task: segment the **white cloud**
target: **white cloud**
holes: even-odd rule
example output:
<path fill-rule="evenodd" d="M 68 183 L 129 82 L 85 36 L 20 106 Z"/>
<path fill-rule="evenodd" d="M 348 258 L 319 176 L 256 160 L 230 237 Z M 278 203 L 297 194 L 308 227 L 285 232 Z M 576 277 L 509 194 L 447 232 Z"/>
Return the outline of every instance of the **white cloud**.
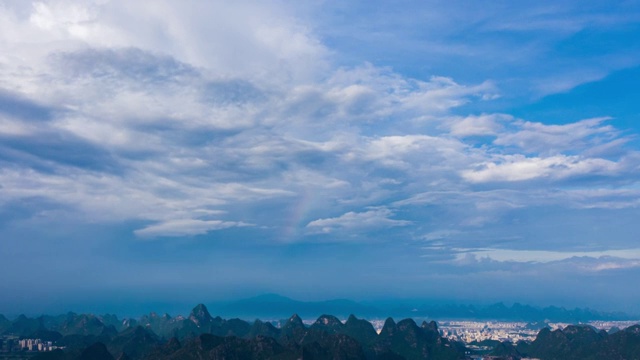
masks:
<path fill-rule="evenodd" d="M 618 250 L 586 251 L 567 251 L 533 250 L 493 249 L 480 248 L 482 249 L 451 249 L 455 252 L 458 252 L 454 261 L 463 264 L 467 263 L 470 256 L 480 260 L 489 260 L 504 263 L 533 263 L 542 264 L 565 263 L 581 271 L 593 272 L 640 267 L 640 249 L 634 248 Z"/>
<path fill-rule="evenodd" d="M 24 65 L 34 65 L 34 55 L 53 50 L 52 46 L 65 51 L 84 49 L 88 46 L 100 48 L 114 48 L 133 47 L 174 57 L 180 61 L 211 70 L 225 76 L 248 76 L 263 79 L 273 78 L 268 83 L 273 84 L 283 80 L 306 81 L 319 75 L 317 71 L 326 67 L 327 50 L 310 33 L 309 29 L 290 15 L 287 7 L 275 2 L 269 4 L 251 1 L 240 1 L 231 5 L 220 2 L 185 1 L 179 7 L 169 1 L 157 1 L 153 5 L 117 0 L 84 2 L 60 0 L 33 2 L 30 9 L 20 8 L 18 4 L 6 4 L 4 11 L 5 45 L 12 46 L 14 56 L 21 58 Z"/>
<path fill-rule="evenodd" d="M 8 117 L 4 116 L 0 114 L 0 135 L 18 136 L 22 136 L 34 134 L 38 131 L 37 127 L 27 123 Z"/>
<path fill-rule="evenodd" d="M 584 209 L 619 209 L 640 207 L 640 190 L 636 189 L 608 189 L 605 188 L 601 189 L 574 189 L 565 191 L 556 195 L 571 206 Z"/>
<path fill-rule="evenodd" d="M 588 149 L 615 141 L 620 134 L 613 126 L 604 124 L 611 118 L 604 117 L 600 118 L 587 119 L 562 125 L 548 125 L 537 122 L 531 122 L 519 121 L 515 122 L 515 131 L 501 132 L 494 141 L 494 144 L 502 146 L 515 146 L 529 153 L 555 154 L 567 151 L 583 151 Z"/>
<path fill-rule="evenodd" d="M 555 74 L 555 77 L 542 79 L 536 82 L 536 95 L 541 97 L 546 95 L 567 92 L 580 85 L 600 80 L 604 78 L 608 75 L 608 71 L 602 69 L 592 68 L 590 69 L 573 69 L 561 74 Z"/>
<path fill-rule="evenodd" d="M 347 156 L 348 160 L 352 158 L 378 162 L 382 165 L 387 166 L 407 169 L 411 169 L 416 172 L 421 168 L 433 167 L 428 171 L 433 171 L 440 167 L 447 167 L 449 164 L 455 166 L 459 164 L 467 162 L 466 145 L 454 139 L 425 135 L 404 135 L 402 136 L 386 136 L 370 139 L 361 149 L 357 149 L 357 153 L 349 153 Z"/>
<path fill-rule="evenodd" d="M 476 183 L 491 182 L 512 182 L 530 180 L 541 178 L 546 179 L 557 180 L 583 175 L 596 176 L 613 176 L 619 169 L 618 164 L 612 161 L 604 159 L 585 159 L 575 156 L 553 156 L 545 158 L 534 157 L 530 158 L 520 155 L 503 156 L 500 162 L 487 162 L 479 164 L 476 169 L 462 171 L 461 174 L 464 179 L 470 182 Z"/>
<path fill-rule="evenodd" d="M 314 220 L 307 224 L 307 228 L 314 229 L 323 233 L 329 233 L 341 229 L 367 229 L 384 228 L 400 226 L 407 226 L 411 224 L 410 221 L 390 219 L 389 217 L 393 216 L 393 212 L 389 209 L 379 208 L 360 213 L 350 212 L 344 214 L 338 217 L 321 219 Z"/>
<path fill-rule="evenodd" d="M 576 257 L 585 257 L 598 258 L 606 256 L 615 257 L 623 259 L 629 259 L 640 260 L 640 249 L 608 250 L 604 251 L 578 252 L 565 252 L 555 251 L 533 250 L 488 249 L 475 249 L 464 253 L 473 254 L 481 258 L 486 257 L 498 261 L 534 262 L 547 262 L 564 260 Z"/>
<path fill-rule="evenodd" d="M 462 233 L 461 231 L 457 230 L 435 230 L 437 231 L 433 231 L 426 234 L 422 237 L 424 240 L 429 241 L 444 240 L 454 235 L 458 235 Z"/>
<path fill-rule="evenodd" d="M 640 268 L 640 260 L 615 261 L 613 258 L 612 261 L 608 261 L 599 263 L 594 266 L 589 267 L 587 270 L 597 271 L 595 272 L 601 271 L 614 270 L 625 269 Z"/>
<path fill-rule="evenodd" d="M 171 237 L 197 235 L 204 234 L 210 231 L 224 229 L 234 227 L 240 227 L 249 226 L 251 225 L 240 222 L 213 220 L 181 219 L 175 219 L 156 224 L 134 231 L 136 235 L 144 238 L 162 236 L 169 236 Z"/>
<path fill-rule="evenodd" d="M 465 137 L 472 136 L 490 136 L 498 134 L 503 128 L 501 122 L 507 120 L 512 120 L 511 116 L 500 114 L 484 114 L 479 116 L 470 116 L 457 120 L 453 120 L 450 129 L 451 134 L 455 136 Z"/>

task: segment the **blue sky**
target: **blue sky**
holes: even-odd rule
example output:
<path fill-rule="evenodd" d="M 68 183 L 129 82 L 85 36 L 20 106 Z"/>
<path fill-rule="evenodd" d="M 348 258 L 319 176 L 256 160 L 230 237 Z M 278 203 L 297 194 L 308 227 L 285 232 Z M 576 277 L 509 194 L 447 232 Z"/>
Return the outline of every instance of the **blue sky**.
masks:
<path fill-rule="evenodd" d="M 583 306 L 637 312 L 640 289 L 633 285 L 640 275 L 640 150 L 640 91 L 640 3 L 636 1 L 557 1 L 480 3 L 475 1 L 358 1 L 270 2 L 158 1 L 153 4 L 120 0 L 68 1 L 5 1 L 0 2 L 0 297 L 0 313 L 105 309 L 144 303 L 195 303 L 274 293 L 305 300 L 348 298 L 357 300 L 417 298 L 469 302 L 517 301 L 535 305 Z"/>

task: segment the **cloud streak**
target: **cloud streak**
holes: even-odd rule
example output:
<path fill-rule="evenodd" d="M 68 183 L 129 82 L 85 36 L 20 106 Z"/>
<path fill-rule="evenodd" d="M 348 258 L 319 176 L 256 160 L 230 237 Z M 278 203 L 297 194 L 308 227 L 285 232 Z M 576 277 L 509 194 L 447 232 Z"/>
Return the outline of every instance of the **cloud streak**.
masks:
<path fill-rule="evenodd" d="M 615 162 L 603 159 L 583 159 L 573 156 L 555 156 L 544 158 L 529 158 L 518 155 L 510 155 L 503 158 L 500 163 L 490 162 L 481 164 L 477 170 L 467 170 L 462 173 L 463 178 L 471 182 L 478 183 L 495 181 L 496 182 L 506 181 L 507 182 L 531 180 L 541 178 L 559 180 L 571 177 L 586 176 L 607 176 L 614 175 L 617 171 L 618 166 Z"/>
<path fill-rule="evenodd" d="M 184 219 L 182 220 L 176 219 L 148 226 L 144 228 L 135 231 L 135 234 L 144 238 L 152 238 L 158 236 L 185 236 L 203 234 L 213 230 L 217 230 L 235 227 L 251 226 L 249 224 L 234 222 L 215 220 L 204 220 Z"/>
<path fill-rule="evenodd" d="M 344 214 L 338 217 L 319 219 L 309 222 L 306 227 L 311 229 L 315 229 L 323 233 L 330 233 L 339 229 L 346 229 L 350 231 L 359 230 L 370 230 L 378 228 L 384 228 L 400 226 L 408 226 L 412 222 L 403 220 L 395 220 L 390 218 L 393 214 L 389 209 L 373 209 L 368 211 L 358 213 L 350 212 Z"/>

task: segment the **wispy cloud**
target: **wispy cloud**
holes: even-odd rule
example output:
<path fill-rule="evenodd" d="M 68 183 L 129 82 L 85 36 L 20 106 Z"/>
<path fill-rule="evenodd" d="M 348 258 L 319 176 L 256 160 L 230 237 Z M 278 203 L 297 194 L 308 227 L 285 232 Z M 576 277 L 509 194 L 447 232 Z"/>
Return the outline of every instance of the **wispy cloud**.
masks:
<path fill-rule="evenodd" d="M 234 222 L 215 220 L 175 219 L 156 224 L 150 225 L 144 228 L 135 231 L 136 235 L 143 237 L 170 236 L 185 236 L 203 234 L 213 230 L 218 230 L 233 227 L 240 227 L 249 226 L 251 225 L 240 222 Z"/>
<path fill-rule="evenodd" d="M 450 127 L 450 133 L 455 136 L 465 137 L 472 136 L 492 136 L 502 132 L 503 128 L 502 121 L 507 121 L 512 120 L 510 116 L 502 114 L 484 114 L 479 116 L 468 116 L 464 118 L 452 120 Z"/>
<path fill-rule="evenodd" d="M 540 158 L 536 157 L 530 158 L 520 155 L 510 156 L 502 157 L 501 162 L 489 162 L 481 164 L 478 169 L 462 171 L 462 175 L 466 180 L 477 183 L 494 181 L 498 182 L 505 181 L 521 181 L 542 178 L 554 180 L 563 179 L 570 177 L 583 176 L 605 176 L 614 175 L 617 171 L 618 166 L 615 162 L 603 159 L 583 159 L 573 156 L 555 156 L 544 158 Z"/>
<path fill-rule="evenodd" d="M 384 228 L 400 226 L 407 226 L 411 224 L 411 221 L 391 219 L 390 217 L 394 215 L 390 209 L 374 209 L 363 212 L 348 212 L 338 217 L 319 219 L 312 221 L 307 224 L 307 228 L 314 229 L 323 233 L 329 233 L 341 229 L 347 229 L 351 231 L 356 230 L 369 230 L 379 228 Z"/>
<path fill-rule="evenodd" d="M 620 131 L 605 123 L 611 118 L 601 118 L 587 119 L 562 125 L 547 125 L 542 123 L 518 121 L 513 123 L 514 130 L 503 132 L 494 140 L 494 144 L 501 146 L 514 146 L 527 153 L 548 154 L 583 151 L 604 144 L 621 137 Z"/>
<path fill-rule="evenodd" d="M 640 249 L 631 249 L 615 250 L 571 252 L 531 250 L 488 249 L 454 249 L 460 251 L 459 259 L 469 254 L 482 258 L 488 258 L 496 261 L 507 262 L 539 262 L 544 263 L 548 262 L 565 260 L 577 257 L 586 257 L 595 259 L 604 258 L 609 258 L 608 260 L 610 263 L 612 258 L 631 260 L 640 260 Z"/>

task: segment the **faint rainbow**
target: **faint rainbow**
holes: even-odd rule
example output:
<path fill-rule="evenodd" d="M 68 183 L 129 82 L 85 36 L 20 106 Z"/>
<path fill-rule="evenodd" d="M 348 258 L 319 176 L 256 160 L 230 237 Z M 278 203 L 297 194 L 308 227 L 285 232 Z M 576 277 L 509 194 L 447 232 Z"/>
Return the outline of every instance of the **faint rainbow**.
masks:
<path fill-rule="evenodd" d="M 308 213 L 313 207 L 316 198 L 311 192 L 306 189 L 304 189 L 299 195 L 294 204 L 288 209 L 289 211 L 279 236 L 281 241 L 285 242 L 289 242 L 296 239 L 300 234 L 300 232 L 305 225 L 306 227 L 306 218 Z"/>

